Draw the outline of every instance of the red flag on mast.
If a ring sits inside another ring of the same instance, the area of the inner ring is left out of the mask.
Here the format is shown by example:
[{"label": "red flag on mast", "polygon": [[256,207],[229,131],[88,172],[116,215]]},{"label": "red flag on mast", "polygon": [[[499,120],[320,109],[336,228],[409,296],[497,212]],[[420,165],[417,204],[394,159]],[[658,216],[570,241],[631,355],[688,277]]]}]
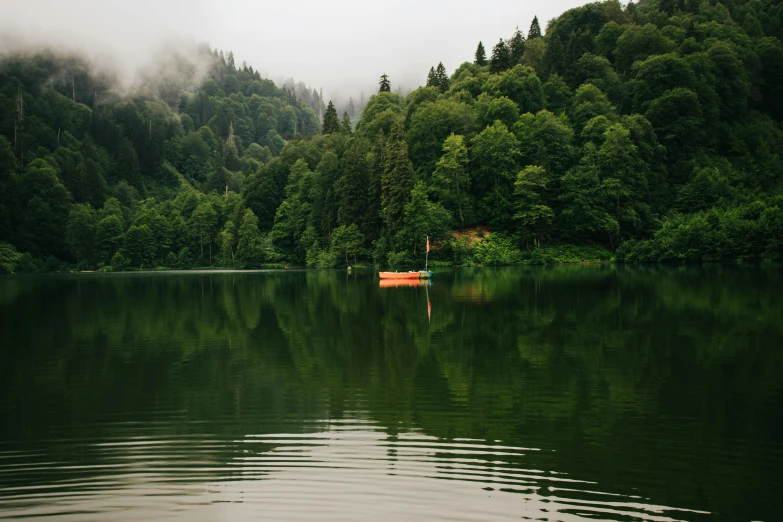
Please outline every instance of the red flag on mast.
[{"label": "red flag on mast", "polygon": [[427,236],[426,245],[426,252],[428,253],[430,250],[430,244],[429,239]]}]

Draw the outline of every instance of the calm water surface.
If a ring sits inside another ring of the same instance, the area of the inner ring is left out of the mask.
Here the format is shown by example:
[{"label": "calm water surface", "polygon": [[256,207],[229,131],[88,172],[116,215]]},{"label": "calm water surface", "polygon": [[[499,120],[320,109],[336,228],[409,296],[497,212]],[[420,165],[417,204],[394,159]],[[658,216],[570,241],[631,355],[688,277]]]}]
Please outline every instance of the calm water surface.
[{"label": "calm water surface", "polygon": [[180,519],[198,521],[291,520],[675,520],[782,520],[783,512],[783,279],[780,267],[715,266],[697,267],[581,266],[440,271],[430,286],[382,288],[373,272],[166,273],[2,278],[0,288],[0,519],[99,521]]}]

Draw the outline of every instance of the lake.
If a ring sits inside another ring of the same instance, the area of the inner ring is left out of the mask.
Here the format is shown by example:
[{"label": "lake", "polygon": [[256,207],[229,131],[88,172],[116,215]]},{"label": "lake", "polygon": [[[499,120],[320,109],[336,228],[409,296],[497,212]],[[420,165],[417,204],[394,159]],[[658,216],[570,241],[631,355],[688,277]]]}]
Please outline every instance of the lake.
[{"label": "lake", "polygon": [[146,520],[238,521],[251,520],[566,520],[781,520],[783,513],[783,271],[777,266],[715,265],[670,267],[597,265],[439,270],[427,286],[381,287],[374,271],[309,271],[95,274],[0,278],[0,519],[91,521]]}]

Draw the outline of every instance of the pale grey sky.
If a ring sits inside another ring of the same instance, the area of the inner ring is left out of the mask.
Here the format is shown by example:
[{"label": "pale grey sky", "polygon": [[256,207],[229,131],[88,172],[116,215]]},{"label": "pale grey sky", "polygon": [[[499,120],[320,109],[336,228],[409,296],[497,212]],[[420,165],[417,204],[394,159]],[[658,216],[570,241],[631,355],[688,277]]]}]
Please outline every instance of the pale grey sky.
[{"label": "pale grey sky", "polygon": [[387,72],[394,87],[400,84],[413,88],[423,83],[430,66],[442,61],[450,74],[461,63],[472,59],[478,41],[483,41],[488,53],[500,37],[509,38],[517,25],[526,34],[533,16],[537,14],[543,30],[547,21],[569,8],[588,3],[584,0],[428,0],[400,0],[393,2],[370,0],[345,0],[333,2],[322,0],[270,1],[232,0],[0,0],[0,50],[7,50],[11,46],[48,44],[52,46],[75,48],[110,61],[129,77],[160,53],[164,45],[183,49],[195,42],[204,42],[227,51],[233,49],[238,65],[244,60],[275,82],[290,76],[315,88],[323,87],[326,96],[348,93],[355,95],[361,89],[371,95],[381,73]]}]

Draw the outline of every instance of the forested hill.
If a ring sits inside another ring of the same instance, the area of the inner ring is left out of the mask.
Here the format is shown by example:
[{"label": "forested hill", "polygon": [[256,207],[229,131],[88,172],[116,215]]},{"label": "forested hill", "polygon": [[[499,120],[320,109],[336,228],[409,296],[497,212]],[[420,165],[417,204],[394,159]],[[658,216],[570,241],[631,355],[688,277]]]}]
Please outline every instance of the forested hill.
[{"label": "forested hill", "polygon": [[736,1],[652,0],[624,6],[612,0],[569,10],[542,29],[535,19],[526,35],[517,29],[510,38],[478,45],[476,55],[449,76],[442,63],[421,74],[428,84],[404,97],[394,93],[386,74],[355,125],[329,105],[318,120],[324,101],[314,92],[305,97],[276,87],[252,70],[216,56],[209,77],[198,89],[180,90],[169,84],[130,97],[112,95],[109,82],[71,58],[48,56],[6,58],[0,73],[0,271],[54,268],[61,261],[91,268],[221,266],[254,267],[275,263],[326,267],[363,259],[380,265],[417,266],[422,260],[425,235],[436,244],[431,257],[442,263],[518,263],[615,257],[629,261],[783,258],[783,4],[769,0]]}]

